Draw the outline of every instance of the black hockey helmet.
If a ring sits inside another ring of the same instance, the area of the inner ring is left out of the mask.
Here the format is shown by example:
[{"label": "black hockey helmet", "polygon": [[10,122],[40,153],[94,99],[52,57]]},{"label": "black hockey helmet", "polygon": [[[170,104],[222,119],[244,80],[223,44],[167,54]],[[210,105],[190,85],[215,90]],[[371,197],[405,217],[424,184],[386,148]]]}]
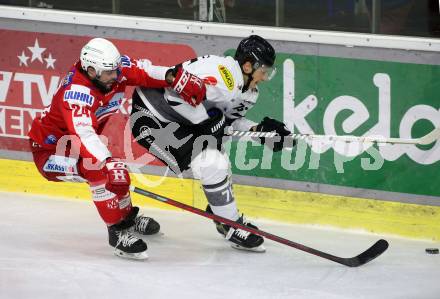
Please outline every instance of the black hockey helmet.
[{"label": "black hockey helmet", "polygon": [[238,46],[235,54],[235,58],[239,63],[241,65],[248,61],[252,63],[254,70],[264,65],[271,68],[274,64],[276,56],[275,51],[271,44],[263,38],[257,35],[252,35],[242,40]]}]

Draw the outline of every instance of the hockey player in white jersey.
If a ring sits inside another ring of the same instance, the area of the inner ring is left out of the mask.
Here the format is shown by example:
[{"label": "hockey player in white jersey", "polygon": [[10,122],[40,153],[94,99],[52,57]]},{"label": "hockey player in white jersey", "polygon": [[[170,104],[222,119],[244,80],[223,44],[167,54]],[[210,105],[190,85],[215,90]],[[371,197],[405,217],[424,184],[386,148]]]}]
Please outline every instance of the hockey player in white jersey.
[{"label": "hockey player in white jersey", "polygon": [[[200,179],[209,204],[206,210],[215,214],[239,222],[255,229],[238,211],[232,188],[230,165],[228,157],[222,150],[222,142],[225,125],[231,125],[237,130],[275,131],[282,136],[291,134],[282,122],[266,117],[258,124],[244,118],[245,114],[256,102],[259,94],[257,84],[260,82],[270,80],[274,72],[273,67],[276,55],[272,46],[263,38],[254,34],[240,42],[234,57],[223,57],[211,55],[196,58],[179,65],[202,80],[198,84],[206,84],[206,99],[200,104],[189,104],[180,98],[176,92],[169,88],[162,89],[138,88],[134,91],[131,118],[132,132],[137,141],[178,174],[191,168],[195,178]],[[263,252],[263,237],[216,222],[216,228],[231,244],[235,248]],[[271,143],[274,151],[282,150],[283,138],[277,142]]]}]

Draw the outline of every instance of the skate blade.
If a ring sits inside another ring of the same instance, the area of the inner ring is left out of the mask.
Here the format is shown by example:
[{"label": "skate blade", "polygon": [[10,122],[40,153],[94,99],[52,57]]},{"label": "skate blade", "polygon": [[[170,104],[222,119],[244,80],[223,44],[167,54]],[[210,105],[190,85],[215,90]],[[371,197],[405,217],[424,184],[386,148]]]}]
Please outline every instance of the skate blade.
[{"label": "skate blade", "polygon": [[115,249],[114,252],[115,255],[122,258],[132,259],[139,260],[144,260],[148,259],[148,255],[146,251],[137,253],[127,253],[122,251],[118,249]]},{"label": "skate blade", "polygon": [[147,235],[149,234],[142,234],[138,232],[134,232],[136,235],[137,236],[141,238],[145,237],[150,238],[163,237],[165,234],[164,233],[160,231],[160,232],[153,234]]},{"label": "skate blade", "polygon": [[165,235],[162,231],[160,231],[154,234],[149,235],[145,235],[143,236],[154,237],[161,237]]},{"label": "skate blade", "polygon": [[266,248],[262,245],[256,247],[250,248],[244,247],[237,244],[231,244],[231,247],[238,250],[248,251],[260,253],[264,253],[266,250]]},{"label": "skate blade", "polygon": [[142,233],[137,231],[133,231],[137,234],[143,236],[149,236],[147,237],[154,236],[159,236],[163,235],[163,232],[159,231],[154,233]]}]

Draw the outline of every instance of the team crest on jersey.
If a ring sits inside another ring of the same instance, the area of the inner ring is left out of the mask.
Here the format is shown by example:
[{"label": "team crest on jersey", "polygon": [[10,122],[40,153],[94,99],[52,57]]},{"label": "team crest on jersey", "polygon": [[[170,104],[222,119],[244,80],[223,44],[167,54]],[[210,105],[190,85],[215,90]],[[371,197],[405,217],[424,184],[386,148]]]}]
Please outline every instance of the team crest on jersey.
[{"label": "team crest on jersey", "polygon": [[65,87],[69,85],[70,84],[71,84],[73,77],[74,73],[75,72],[71,71],[62,79],[61,84],[61,85]]},{"label": "team crest on jersey", "polygon": [[225,66],[221,65],[219,65],[218,68],[219,71],[223,80],[224,80],[226,86],[230,91],[233,90],[234,86],[234,79],[231,73]]}]

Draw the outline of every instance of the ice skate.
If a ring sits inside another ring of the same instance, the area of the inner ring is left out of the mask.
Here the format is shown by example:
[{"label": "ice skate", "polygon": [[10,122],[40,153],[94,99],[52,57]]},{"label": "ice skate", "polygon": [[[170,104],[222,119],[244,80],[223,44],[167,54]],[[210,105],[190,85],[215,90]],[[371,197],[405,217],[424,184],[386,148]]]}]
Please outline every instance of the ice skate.
[{"label": "ice skate", "polygon": [[135,232],[140,234],[143,235],[151,235],[159,233],[160,227],[159,223],[152,218],[141,215],[137,215],[139,211],[139,207],[132,207],[132,211],[130,212],[130,216],[132,220],[134,216],[134,224],[133,228]]},{"label": "ice skate", "polygon": [[[241,229],[236,229],[228,225],[219,222],[214,220],[216,227],[217,231],[225,237],[225,239],[232,243],[231,247],[235,249],[257,252],[265,252],[265,247],[263,246],[264,238]],[[257,227],[246,220],[243,215],[236,221],[236,222],[247,226],[254,229],[259,229]],[[206,211],[212,213],[210,206],[208,205]]]},{"label": "ice skate", "polygon": [[133,235],[129,230],[125,229],[121,229],[120,225],[114,225],[109,227],[108,226],[109,238],[109,242],[110,246],[114,247],[114,254],[120,257],[134,259],[143,260],[148,258],[147,252],[147,244],[142,240]]}]

